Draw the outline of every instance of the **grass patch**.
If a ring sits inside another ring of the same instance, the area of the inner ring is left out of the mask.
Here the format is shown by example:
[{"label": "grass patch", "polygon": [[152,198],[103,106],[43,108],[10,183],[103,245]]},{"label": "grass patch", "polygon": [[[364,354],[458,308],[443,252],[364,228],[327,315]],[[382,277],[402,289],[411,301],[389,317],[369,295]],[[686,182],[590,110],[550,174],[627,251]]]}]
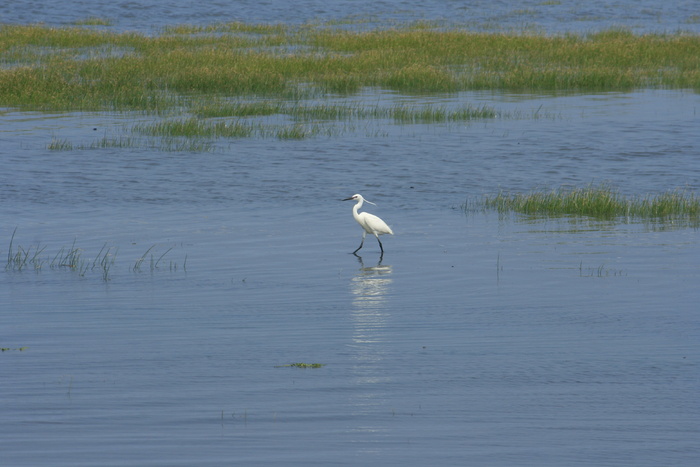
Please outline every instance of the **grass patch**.
[{"label": "grass patch", "polygon": [[[369,106],[341,104],[305,104],[297,102],[291,103],[284,101],[261,100],[254,102],[240,102],[208,103],[192,110],[198,118],[245,117],[286,116],[299,121],[330,121],[347,120],[392,119],[398,123],[435,123],[461,121],[467,121],[475,119],[488,119],[506,116],[492,107],[465,105],[455,109],[451,109],[444,106],[429,105],[407,105],[403,104],[390,107]],[[193,122],[190,126],[198,126]]]},{"label": "grass patch", "polygon": [[253,125],[236,121],[210,121],[192,118],[182,120],[166,120],[151,124],[140,124],[133,127],[134,131],[150,135],[178,137],[200,137],[217,138],[224,137],[231,138],[250,137],[256,131]]},{"label": "grass patch", "polygon": [[571,215],[604,218],[629,217],[648,219],[684,218],[697,222],[700,218],[700,199],[692,193],[677,190],[654,195],[626,197],[608,186],[591,186],[583,188],[566,189],[562,188],[549,191],[537,191],[524,194],[514,194],[500,193],[494,196],[485,196],[480,203],[484,208],[496,210],[500,213],[511,212],[552,216],[564,216]]},{"label": "grass patch", "polygon": [[[183,119],[167,119],[152,123],[143,123],[132,126],[131,131],[149,136],[167,138],[186,138],[185,141],[200,138],[216,139],[225,138],[272,137],[283,139],[303,139],[323,134],[331,136],[342,133],[343,127],[333,127],[327,123],[342,121],[387,119],[399,124],[423,124],[444,123],[501,117],[505,115],[490,107],[465,105],[455,109],[439,106],[398,105],[391,107],[363,107],[359,105],[305,105],[297,103],[276,102],[267,100],[258,102],[226,103],[219,105],[207,104],[195,109],[196,116]],[[73,145],[68,142],[58,140],[51,143],[52,149],[72,149]],[[291,124],[284,122],[289,119],[294,120]],[[259,119],[269,117],[267,122]]]},{"label": "grass patch", "polygon": [[61,150],[68,151],[73,149],[73,144],[69,141],[65,139],[61,139],[54,137],[51,141],[47,146],[47,149],[61,151]]},{"label": "grass patch", "polygon": [[477,119],[491,119],[502,115],[494,109],[487,106],[475,107],[468,105],[454,110],[441,106],[429,106],[415,107],[397,106],[387,112],[389,116],[399,123],[425,123],[423,124],[467,121]]},{"label": "grass patch", "polygon": [[280,365],[276,367],[280,368],[283,367],[304,368],[304,369],[311,368],[320,368],[324,366],[325,366],[325,364],[317,363],[291,363],[293,364]]},{"label": "grass patch", "polygon": [[[124,135],[99,140],[89,145],[76,145],[56,135],[46,147],[56,151],[106,147],[154,147],[168,151],[214,151],[213,141],[222,138],[262,138],[301,139],[323,135],[335,135],[356,127],[333,123],[360,120],[388,120],[396,124],[436,124],[508,117],[494,108],[465,105],[459,109],[426,105],[318,104],[319,100],[346,98],[369,88],[416,96],[449,94],[471,90],[494,90],[512,92],[568,92],[621,91],[639,88],[688,88],[700,90],[700,37],[682,34],[635,34],[619,28],[586,35],[550,35],[521,33],[475,33],[428,22],[407,23],[390,28],[348,28],[333,22],[298,25],[231,22],[205,26],[176,25],[151,36],[131,32],[117,33],[90,25],[104,26],[107,21],[91,17],[72,27],[55,28],[42,25],[0,25],[0,107],[45,111],[141,112],[164,119],[158,122],[136,125],[130,130],[147,138]],[[529,117],[540,118],[539,110]]]},{"label": "grass patch", "polygon": [[700,37],[681,34],[656,34],[636,35],[621,28],[585,35],[548,36],[533,34],[476,33],[452,29],[433,29],[422,24],[364,31],[331,28],[324,24],[299,26],[234,23],[205,26],[178,26],[166,28],[161,35],[147,36],[134,33],[117,33],[81,27],[55,28],[39,25],[0,25],[0,105],[29,110],[136,110],[159,112],[200,104],[202,95],[287,97],[291,95],[339,93],[352,94],[366,87],[377,87],[405,93],[446,93],[476,89],[516,91],[560,91],[625,90],[642,87],[700,88]]}]

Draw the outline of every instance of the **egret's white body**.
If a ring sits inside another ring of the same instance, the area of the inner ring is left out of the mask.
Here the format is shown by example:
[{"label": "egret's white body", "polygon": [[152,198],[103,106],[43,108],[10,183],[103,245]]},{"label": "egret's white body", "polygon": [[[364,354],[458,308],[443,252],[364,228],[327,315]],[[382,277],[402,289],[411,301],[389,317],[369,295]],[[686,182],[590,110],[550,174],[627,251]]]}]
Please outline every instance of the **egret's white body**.
[{"label": "egret's white body", "polygon": [[361,194],[356,194],[342,201],[353,200],[357,201],[353,208],[353,216],[363,229],[362,241],[360,245],[353,253],[354,254],[362,248],[367,233],[373,234],[378,241],[382,255],[384,251],[382,244],[379,238],[379,235],[389,234],[393,235],[392,229],[379,217],[366,212],[358,213],[358,211],[362,206],[365,201],[374,205],[374,203],[364,199]]}]

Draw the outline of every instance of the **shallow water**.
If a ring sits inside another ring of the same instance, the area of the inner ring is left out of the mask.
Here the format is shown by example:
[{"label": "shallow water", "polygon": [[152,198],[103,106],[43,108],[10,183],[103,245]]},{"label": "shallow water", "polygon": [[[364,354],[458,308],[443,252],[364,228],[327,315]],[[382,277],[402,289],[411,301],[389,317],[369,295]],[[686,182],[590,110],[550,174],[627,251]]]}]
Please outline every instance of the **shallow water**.
[{"label": "shallow water", "polygon": [[[626,95],[518,99],[493,95],[493,105],[545,107],[559,118],[488,121],[457,127],[387,127],[388,137],[353,136],[297,141],[239,140],[223,153],[186,154],[141,150],[46,151],[50,133],[91,131],[91,125],[110,125],[112,117],[74,115],[47,117],[9,113],[3,116],[2,238],[6,248],[15,227],[14,247],[46,247],[43,269],[0,272],[2,347],[13,349],[2,353],[2,454],[10,465],[219,465],[237,462],[254,464],[511,465],[693,465],[698,456],[698,237],[696,228],[668,224],[532,219],[461,211],[462,202],[488,192],[609,180],[626,193],[641,194],[676,187],[698,188],[696,95],[682,92],[648,92]],[[359,191],[379,205],[371,210],[389,221],[397,235],[383,240],[387,252],[380,263],[376,242],[368,237],[361,260],[349,254],[361,239],[348,205],[337,200]],[[105,244],[117,253],[106,282],[97,268],[81,277],[74,271],[49,266],[51,256],[75,243],[89,263]],[[294,362],[323,363],[317,370],[283,367]],[[139,273],[133,270],[138,259],[155,244]]]},{"label": "shallow water", "polygon": [[444,1],[424,0],[418,8],[415,3],[403,0],[343,0],[337,1],[303,0],[295,2],[295,8],[289,8],[288,2],[279,0],[194,3],[182,0],[173,1],[153,0],[142,2],[97,0],[88,2],[81,0],[64,0],[59,9],[51,3],[28,0],[20,0],[0,5],[0,16],[5,23],[30,23],[41,22],[51,25],[65,25],[91,17],[109,19],[117,30],[134,30],[149,32],[175,24],[206,24],[233,21],[287,23],[303,23],[311,21],[357,20],[368,26],[419,20],[440,21],[476,30],[531,30],[550,33],[585,33],[613,27],[624,27],[639,33],[688,31],[695,33],[700,32],[699,11],[695,0],[676,0],[671,3],[661,3],[655,0],[617,1],[592,0],[585,2],[527,0],[505,1],[480,0],[458,1]]},{"label": "shallow water", "polygon": [[[371,122],[371,128],[299,141],[248,139],[216,142],[217,151],[202,153],[164,152],[153,149],[46,150],[53,137],[87,143],[142,118],[137,115],[0,113],[0,257],[5,258],[14,229],[13,250],[45,247],[41,269],[0,270],[0,372],[0,448],[4,466],[141,465],[487,465],[694,466],[700,456],[698,269],[700,243],[696,226],[633,220],[541,219],[463,211],[460,205],[485,193],[608,182],[630,196],[683,188],[699,192],[698,94],[684,91],[641,91],[595,95],[542,96],[477,93],[419,98],[443,104],[485,104],[523,117],[429,126]],[[382,240],[387,253],[381,259],[375,239],[367,238],[360,259],[348,253],[358,247],[362,233],[351,217],[351,203],[338,201],[358,191],[378,205],[368,210],[386,219],[397,235]],[[75,244],[89,268],[83,273],[50,262],[57,252]],[[107,279],[91,263],[105,244],[115,256]],[[303,369],[285,366],[295,362],[322,363],[324,367]],[[418,98],[390,95],[365,97],[398,101]],[[134,266],[150,250],[139,270]]]}]

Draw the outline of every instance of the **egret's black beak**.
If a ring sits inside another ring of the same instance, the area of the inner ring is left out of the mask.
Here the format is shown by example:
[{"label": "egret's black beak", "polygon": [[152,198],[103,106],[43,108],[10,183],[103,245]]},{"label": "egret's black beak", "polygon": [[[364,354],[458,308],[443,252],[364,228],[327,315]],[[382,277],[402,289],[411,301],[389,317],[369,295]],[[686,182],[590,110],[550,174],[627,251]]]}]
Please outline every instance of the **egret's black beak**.
[{"label": "egret's black beak", "polygon": [[353,200],[353,199],[351,196],[350,198],[342,199],[341,201]]}]

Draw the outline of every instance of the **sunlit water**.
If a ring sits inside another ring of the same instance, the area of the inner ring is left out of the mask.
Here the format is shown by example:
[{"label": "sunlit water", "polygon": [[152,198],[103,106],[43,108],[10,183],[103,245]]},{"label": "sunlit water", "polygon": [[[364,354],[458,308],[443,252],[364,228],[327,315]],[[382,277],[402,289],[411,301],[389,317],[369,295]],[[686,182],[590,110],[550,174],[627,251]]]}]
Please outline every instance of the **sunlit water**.
[{"label": "sunlit water", "polygon": [[[631,93],[573,96],[531,96],[476,93],[430,98],[442,104],[485,104],[522,117],[426,126],[373,122],[371,128],[299,141],[260,139],[218,141],[216,152],[184,153],[142,149],[46,150],[54,136],[84,143],[143,118],[135,115],[4,113],[0,116],[0,241],[3,263],[14,231],[13,250],[43,248],[41,268],[0,270],[0,402],[0,449],[3,466],[269,465],[694,466],[700,456],[699,355],[700,242],[694,226],[638,220],[536,219],[461,210],[462,204],[486,193],[608,182],[629,196],[700,187],[699,95],[684,91],[643,91]],[[344,198],[358,192],[379,205],[368,210],[385,218],[397,235],[382,238],[386,253],[381,259],[376,241],[368,237],[358,259],[349,253],[359,245],[361,233]],[[50,262],[61,250],[76,245],[88,267],[84,273]],[[195,5],[152,20],[184,22],[215,20]],[[99,266],[89,267],[104,245],[115,258],[105,280]],[[136,14],[117,18],[121,28],[140,27],[146,19]],[[452,10],[427,5],[423,15],[448,16]],[[17,21],[47,20],[38,7]],[[324,367],[303,369],[285,366],[295,362],[322,363]],[[106,11],[127,11],[125,4],[112,3]],[[351,14],[339,6],[326,15]],[[385,10],[405,8],[387,2]]]}]

